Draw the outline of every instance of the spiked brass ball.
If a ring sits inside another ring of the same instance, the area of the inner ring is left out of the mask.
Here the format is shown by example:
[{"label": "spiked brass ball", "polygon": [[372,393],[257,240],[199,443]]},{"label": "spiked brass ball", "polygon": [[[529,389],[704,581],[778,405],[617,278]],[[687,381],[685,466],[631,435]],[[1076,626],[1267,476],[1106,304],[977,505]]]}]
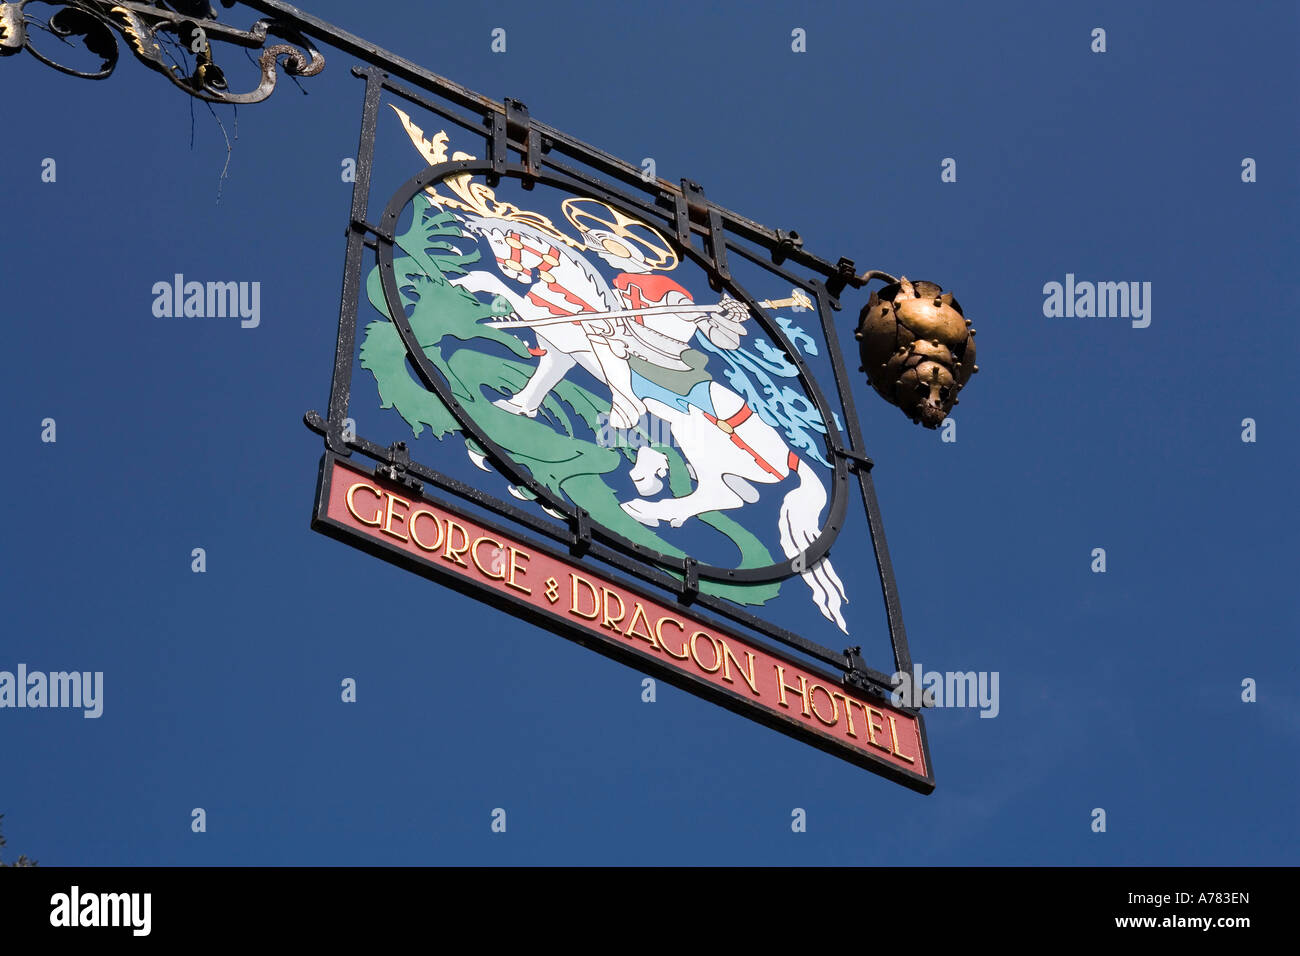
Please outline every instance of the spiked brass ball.
[{"label": "spiked brass ball", "polygon": [[958,393],[978,368],[975,364],[974,332],[956,300],[936,284],[925,281],[912,282],[904,277],[873,293],[861,314],[857,336],[863,368],[872,387],[889,402],[897,406],[914,422],[935,430],[958,402]]}]

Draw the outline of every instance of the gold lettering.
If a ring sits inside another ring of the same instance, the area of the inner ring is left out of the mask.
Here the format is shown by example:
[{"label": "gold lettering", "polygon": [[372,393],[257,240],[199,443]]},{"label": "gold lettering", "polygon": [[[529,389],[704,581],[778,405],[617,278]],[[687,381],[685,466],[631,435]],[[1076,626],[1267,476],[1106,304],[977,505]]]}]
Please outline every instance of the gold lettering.
[{"label": "gold lettering", "polygon": [[[864,705],[864,710],[868,731],[869,743],[887,750],[876,741],[876,732],[879,731],[883,732],[883,726],[884,714],[878,710],[869,706]],[[881,722],[879,726],[873,723],[873,718],[879,718]]]},{"label": "gold lettering", "polygon": [[388,500],[385,512],[385,519],[382,531],[402,541],[408,541],[407,534],[395,532],[392,527],[393,518],[396,518],[405,523],[406,514],[397,514],[394,510],[394,504],[399,502],[405,507],[410,507],[412,502],[386,491],[385,495]]},{"label": "gold lettering", "polygon": [[[618,625],[626,615],[625,606],[620,595],[608,588],[601,587],[601,598],[603,606],[602,626],[617,631],[621,630]],[[618,603],[618,616],[615,618],[610,615],[610,599]]]},{"label": "gold lettering", "polygon": [[[810,684],[808,693],[809,701],[813,713],[817,720],[826,726],[833,726],[838,723],[839,715],[838,703],[827,688],[819,684]],[[833,715],[832,719],[828,720],[822,716],[816,707],[815,692],[821,689],[833,703]]]},{"label": "gold lettering", "polygon": [[799,675],[800,684],[798,688],[785,682],[784,667],[779,664],[775,664],[778,678],[779,698],[779,704],[784,707],[788,707],[785,690],[797,691],[801,695],[803,704],[802,710],[803,716],[810,716],[807,682],[805,676]]},{"label": "gold lettering", "polygon": [[[846,716],[848,725],[848,735],[853,738],[857,738],[852,718],[852,711],[850,705],[850,700],[846,695],[836,692],[832,692],[832,697],[844,702],[844,712]],[[857,703],[855,700],[851,703]]]},{"label": "gold lettering", "polygon": [[530,555],[513,547],[510,548],[511,558],[509,572],[506,582],[508,586],[523,593],[532,595],[531,589],[517,582],[516,577],[517,572],[527,572],[527,567],[518,563],[521,556],[525,561],[530,559]]},{"label": "gold lettering", "polygon": [[[716,640],[710,635],[705,632],[697,630],[690,637],[690,654],[699,668],[707,673],[716,673],[722,666],[722,653]],[[714,658],[712,667],[705,667],[698,657],[697,641],[702,637],[707,639],[711,646]]]},{"label": "gold lettering", "polygon": [[498,565],[501,569],[495,573],[490,569],[491,565],[485,569],[479,558],[479,547],[485,542],[489,542],[495,546],[495,551],[499,554],[503,551],[504,545],[495,539],[484,535],[476,539],[471,547],[471,554],[475,565],[481,573],[490,578],[505,581],[506,571],[503,565]]},{"label": "gold lettering", "polygon": [[910,763],[915,763],[915,759],[902,753],[898,748],[898,737],[896,723],[896,719],[894,715],[889,715],[889,719],[891,727],[892,747],[893,754]]},{"label": "gold lettering", "polygon": [[[595,586],[589,581],[575,573],[571,572],[571,613],[589,620],[595,620],[599,616],[601,608],[600,596]],[[578,591],[579,582],[589,590],[593,604],[593,610],[589,613],[579,610]]]},{"label": "gold lettering", "polygon": [[[470,549],[470,541],[466,529],[453,520],[448,519],[447,523],[445,547],[443,557],[468,569],[468,563],[462,558]],[[453,531],[459,532],[463,544],[458,547],[453,546],[452,539]]]},{"label": "gold lettering", "polygon": [[862,711],[867,727],[869,738],[869,743],[877,745],[875,739],[874,732],[877,728],[871,723],[870,716],[871,711],[880,714],[860,701],[850,697],[846,697],[846,711],[849,715],[849,721],[852,726],[852,719],[851,715],[853,706],[859,707]]},{"label": "gold lettering", "polygon": [[[432,552],[437,551],[442,545],[444,532],[442,524],[434,513],[427,509],[420,509],[410,514],[408,521],[408,528],[411,540],[421,549]],[[437,539],[432,545],[426,544],[419,537],[416,525],[418,518],[427,515],[434,521],[437,532]]]},{"label": "gold lettering", "polygon": [[[729,682],[734,682],[731,676],[731,663],[733,662],[740,668],[740,662],[726,641],[720,640],[724,654],[723,679]],[[744,653],[747,659],[747,670],[742,669],[742,675],[754,694],[758,695],[754,671],[755,659],[752,653],[746,650]]]},{"label": "gold lettering", "polygon": [[[649,631],[650,625],[645,610],[641,602],[636,601],[631,621],[625,633],[626,636],[638,638],[647,641],[658,651],[658,646],[654,635]],[[642,633],[635,630],[638,620],[645,624],[645,629]]]},{"label": "gold lettering", "polygon": [[681,654],[673,652],[666,644],[662,635],[663,624],[670,622],[678,628],[684,635],[685,631],[683,622],[670,616],[665,615],[656,623],[655,630],[656,638],[660,647],[673,658],[680,660],[685,660],[689,658],[690,654],[686,646],[686,640],[684,636]]},{"label": "gold lettering", "polygon": [[[382,498],[382,493],[376,488],[364,482],[357,482],[350,487],[347,493],[346,499],[348,510],[358,521],[366,525],[376,527],[380,526],[382,510],[378,503]],[[363,489],[375,495],[377,500],[376,517],[372,520],[368,520],[357,514],[354,497],[358,489]]]}]

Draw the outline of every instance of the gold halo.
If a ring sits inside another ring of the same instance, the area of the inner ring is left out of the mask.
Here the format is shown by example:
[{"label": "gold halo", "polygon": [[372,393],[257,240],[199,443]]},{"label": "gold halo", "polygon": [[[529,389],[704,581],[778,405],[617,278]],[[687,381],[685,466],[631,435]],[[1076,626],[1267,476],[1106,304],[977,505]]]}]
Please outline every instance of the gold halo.
[{"label": "gold halo", "polygon": [[[646,264],[658,271],[670,271],[679,265],[678,257],[663,234],[645,222],[627,215],[605,203],[590,197],[572,197],[562,202],[562,209],[568,221],[584,235],[592,228],[598,226],[608,230],[618,237],[636,246],[646,254]],[[633,228],[643,230],[648,236],[632,232]]]}]

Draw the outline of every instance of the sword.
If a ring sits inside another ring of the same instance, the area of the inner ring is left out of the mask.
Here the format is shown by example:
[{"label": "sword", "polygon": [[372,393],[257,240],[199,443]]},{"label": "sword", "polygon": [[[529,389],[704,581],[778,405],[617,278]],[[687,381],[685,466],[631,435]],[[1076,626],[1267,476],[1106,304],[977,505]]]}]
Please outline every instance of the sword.
[{"label": "sword", "polygon": [[[531,319],[498,320],[480,324],[492,328],[516,328],[539,327],[573,322],[582,324],[608,319],[626,318],[667,314],[683,314],[716,313],[722,311],[721,305],[702,306],[692,304],[653,307],[605,312],[580,312],[569,315],[560,315]],[[790,297],[776,300],[764,300],[758,303],[760,307],[770,310],[790,307],[795,311],[812,309],[812,301],[803,291],[794,288]]]}]

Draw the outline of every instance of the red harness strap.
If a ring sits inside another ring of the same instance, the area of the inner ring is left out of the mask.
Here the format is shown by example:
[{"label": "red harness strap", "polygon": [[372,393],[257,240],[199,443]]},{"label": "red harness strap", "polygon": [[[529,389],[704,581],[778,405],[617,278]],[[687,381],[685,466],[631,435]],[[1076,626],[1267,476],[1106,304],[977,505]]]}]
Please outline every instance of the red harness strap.
[{"label": "red harness strap", "polygon": [[708,417],[725,432],[732,433],[736,428],[750,417],[753,413],[751,408],[746,404],[742,404],[741,409],[731,417],[723,420],[720,420],[706,413],[706,417]]},{"label": "red harness strap", "polygon": [[[736,433],[736,429],[752,415],[753,411],[747,404],[743,404],[740,410],[727,419],[720,419],[706,412],[702,412],[708,420],[729,436],[733,443],[751,456],[761,468],[775,477],[779,480],[784,477],[743,440]],[[793,453],[789,457],[794,458]]]},{"label": "red harness strap", "polygon": [[[524,243],[522,236],[512,232],[507,235],[506,240],[511,249],[510,258],[496,257],[497,261],[508,271],[530,280],[534,268],[538,273],[537,281],[543,282],[569,304],[576,307],[573,311],[565,309],[530,290],[526,296],[533,304],[547,309],[552,315],[560,316],[601,311],[563,286],[550,275],[551,270],[561,261],[558,247],[550,244],[545,252]],[[526,250],[540,260],[534,267],[528,268],[522,266],[522,253]]]}]

